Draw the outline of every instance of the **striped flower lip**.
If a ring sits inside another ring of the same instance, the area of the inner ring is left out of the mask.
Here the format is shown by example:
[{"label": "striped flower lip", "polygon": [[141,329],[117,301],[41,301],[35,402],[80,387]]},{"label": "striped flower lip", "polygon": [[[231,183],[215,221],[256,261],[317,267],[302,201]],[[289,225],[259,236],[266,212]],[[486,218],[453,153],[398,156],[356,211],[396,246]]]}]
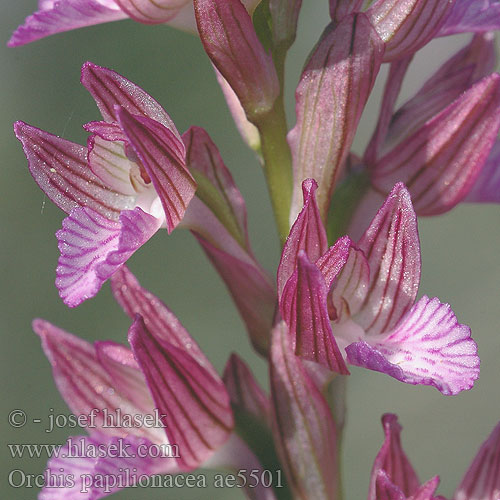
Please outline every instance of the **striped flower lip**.
[{"label": "striped flower lip", "polygon": [[69,307],[74,307],[97,293],[103,284],[127,259],[163,226],[169,233],[180,223],[196,189],[196,183],[186,167],[186,148],[170,117],[156,101],[139,87],[113,71],[87,62],[83,67],[81,81],[94,98],[102,114],[103,121],[91,122],[83,127],[91,133],[86,148],[20,122],[15,123],[15,132],[23,147],[31,173],[39,186],[54,203],[69,214],[56,234],[59,244],[60,256],[56,273],[56,285],[63,300]]},{"label": "striped flower lip", "polygon": [[331,248],[327,248],[325,231],[315,199],[316,183],[309,179],[303,183],[304,206],[291,230],[284,248],[278,272],[278,287],[280,291],[280,311],[294,338],[296,354],[308,360],[316,362],[335,372],[349,374],[345,362],[385,373],[403,382],[433,386],[446,395],[452,395],[471,387],[479,375],[479,359],[475,342],[471,339],[469,326],[459,324],[449,305],[425,296],[416,301],[420,278],[420,249],[416,217],[408,191],[402,183],[396,184],[362,238],[355,244],[347,237],[342,238]]}]

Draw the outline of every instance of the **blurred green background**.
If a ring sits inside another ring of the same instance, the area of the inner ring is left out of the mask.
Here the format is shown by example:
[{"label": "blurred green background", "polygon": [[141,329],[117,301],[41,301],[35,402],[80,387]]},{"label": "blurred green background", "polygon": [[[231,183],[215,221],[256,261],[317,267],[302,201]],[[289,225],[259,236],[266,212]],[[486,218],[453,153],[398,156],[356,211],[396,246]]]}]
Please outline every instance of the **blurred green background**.
[{"label": "blurred green background", "polygon": [[[12,31],[35,9],[36,0],[1,1],[1,76],[0,80],[2,165],[1,170],[1,312],[3,397],[1,401],[2,445],[1,499],[36,499],[37,489],[9,488],[6,477],[13,468],[39,475],[47,459],[15,459],[10,456],[6,443],[61,443],[75,430],[61,429],[47,435],[42,424],[28,423],[22,430],[9,427],[6,416],[14,409],[24,409],[30,418],[45,419],[51,408],[56,413],[69,413],[53,383],[48,363],[30,326],[33,317],[42,317],[89,340],[110,339],[124,343],[129,321],[113,301],[107,284],[98,296],[72,311],[63,305],[53,284],[58,253],[54,234],[64,217],[31,180],[22,151],[12,132],[12,123],[19,119],[82,144],[87,138],[80,125],[99,116],[93,101],[79,82],[80,66],[87,60],[112,68],[143,87],[167,109],[181,132],[193,124],[205,127],[213,137],[247,201],[253,250],[273,274],[280,256],[260,165],[238,137],[198,38],[161,26],[143,26],[128,20],[57,35],[21,48],[8,49],[5,45]],[[422,294],[435,295],[452,305],[460,321],[471,325],[482,359],[482,375],[472,391],[446,398],[432,388],[407,386],[378,373],[353,368],[348,384],[348,423],[344,445],[344,481],[347,500],[365,499],[371,466],[382,441],[380,418],[385,411],[397,413],[404,428],[403,443],[422,480],[441,474],[440,494],[450,496],[479,445],[500,418],[499,377],[500,340],[498,315],[500,223],[498,207],[465,205],[444,216],[420,221],[423,258]],[[253,365],[260,381],[267,386],[267,366],[251,352],[241,323],[223,285],[188,232],[177,231],[168,237],[164,230],[135,255],[129,265],[144,285],[162,298],[184,323],[220,372],[231,351],[237,351]],[[293,120],[293,91],[305,58],[327,22],[327,0],[305,0],[296,44],[288,60],[288,98],[290,124]],[[435,67],[467,39],[454,37],[435,41],[418,56],[405,83],[404,94],[409,96]],[[171,491],[135,489],[118,493],[115,498],[132,500],[153,498],[196,499],[210,495],[218,499],[243,498],[237,490],[199,491],[185,488]],[[378,106],[381,86],[380,81],[365,113],[354,148],[360,153],[372,129]]]}]

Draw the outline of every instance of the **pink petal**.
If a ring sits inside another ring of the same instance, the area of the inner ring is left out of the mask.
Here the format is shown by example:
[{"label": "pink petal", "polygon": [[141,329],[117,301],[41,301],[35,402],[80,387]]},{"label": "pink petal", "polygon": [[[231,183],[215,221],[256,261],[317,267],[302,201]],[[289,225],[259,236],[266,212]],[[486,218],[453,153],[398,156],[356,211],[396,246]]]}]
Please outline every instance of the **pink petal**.
[{"label": "pink petal", "polygon": [[439,484],[440,480],[438,476],[435,476],[420,487],[415,494],[411,496],[409,500],[436,500],[443,499],[443,497],[435,498],[435,492]]},{"label": "pink petal", "polygon": [[[219,220],[225,227],[242,246],[249,248],[247,229],[247,215],[245,202],[229,170],[225,165],[219,151],[206,131],[200,127],[192,127],[181,136],[186,148],[186,164],[195,179],[200,179],[200,186],[196,194],[205,204],[210,207]],[[204,189],[206,185],[206,180],[212,185],[206,190]],[[214,186],[217,191],[216,196],[213,191]]]},{"label": "pink petal", "polygon": [[[144,426],[131,428],[125,424],[125,417],[142,418],[144,412],[135,405],[135,398],[129,399],[128,394],[120,391],[108,373],[100,363],[93,345],[75,336],[68,333],[45,321],[38,319],[33,322],[33,329],[40,336],[44,351],[52,366],[54,380],[62,396],[74,415],[78,416],[83,415],[86,419],[85,426],[92,435],[101,433],[124,437],[131,434],[141,437],[145,437],[157,443],[165,442],[165,435],[163,429]],[[149,415],[154,413],[152,405],[148,410]]]},{"label": "pink petal", "polygon": [[121,11],[113,1],[107,0],[56,0],[45,7],[40,4],[40,10],[27,17],[23,25],[19,26],[12,36],[8,43],[9,47],[20,46],[54,34],[74,29],[117,20],[125,19],[127,15]]},{"label": "pink petal", "polygon": [[349,363],[385,373],[403,382],[415,385],[420,384],[433,386],[446,395],[454,395],[473,386],[474,381],[479,377],[479,359],[475,342],[471,339],[470,328],[459,323],[448,304],[443,304],[436,298],[430,299],[424,295],[393,330],[378,341],[359,342],[349,345],[346,350]]},{"label": "pink petal", "polygon": [[500,75],[494,74],[479,82],[417,131],[397,146],[380,160],[374,168],[372,182],[378,190],[387,192],[396,181],[404,182],[410,191],[415,209],[419,215],[435,215],[449,210],[464,198],[474,183],[489,154],[500,128]]},{"label": "pink petal", "polygon": [[93,121],[87,123],[83,125],[84,130],[90,133],[98,136],[102,139],[106,141],[117,141],[126,142],[127,138],[123,131],[118,123],[114,122],[98,121]]},{"label": "pink petal", "polygon": [[273,414],[273,433],[276,448],[294,498],[306,498],[323,499],[336,498],[338,483],[336,474],[337,448],[336,429],[329,407],[321,393],[307,373],[300,359],[294,354],[291,337],[284,323],[280,323],[273,332],[270,367],[271,395]]},{"label": "pink petal", "polygon": [[184,157],[179,157],[179,151],[183,149],[183,145],[173,132],[158,122],[146,117],[133,116],[122,107],[117,113],[120,124],[149,177],[162,203],[166,218],[167,229],[169,233],[175,228],[183,217],[186,209],[196,190],[196,183],[186,167],[184,161]]},{"label": "pink petal", "polygon": [[271,55],[265,51],[255,32],[250,16],[240,0],[194,0],[195,13],[200,37],[206,51],[213,63],[233,89],[250,119],[267,112],[271,109],[280,91],[278,79]]},{"label": "pink petal", "polygon": [[122,10],[127,13],[130,17],[136,21],[148,24],[164,23],[174,18],[177,14],[190,0],[115,0]]},{"label": "pink petal", "polygon": [[[95,352],[98,360],[101,365],[106,371],[111,379],[116,390],[124,395],[139,409],[145,414],[153,414],[154,404],[143,374],[133,355],[132,351],[129,348],[111,341],[99,341],[94,343]],[[158,429],[161,433],[161,437],[165,439],[164,432]]]},{"label": "pink petal", "polygon": [[153,335],[178,348],[184,350],[198,362],[211,372],[213,376],[217,376],[217,372],[212,367],[210,363],[195,341],[168,307],[156,296],[141,286],[137,279],[124,264],[111,278],[111,284],[114,297],[129,317],[133,320],[139,314],[142,318],[146,327]]},{"label": "pink petal", "polygon": [[112,142],[105,140],[95,134],[88,139],[88,164],[93,173],[106,185],[118,193],[135,197],[138,194],[131,181],[131,171],[134,167],[137,168],[136,164],[127,158],[123,145],[118,142]]},{"label": "pink petal", "polygon": [[500,496],[500,422],[487,439],[481,446],[471,465],[465,474],[452,500],[497,500]]},{"label": "pink petal", "polygon": [[383,152],[388,152],[390,148],[409,136],[459,97],[475,83],[484,77],[490,75],[496,64],[495,42],[493,34],[488,33],[474,36],[470,43],[454,55],[441,66],[436,73],[429,78],[415,96],[398,109],[390,124],[389,132]]},{"label": "pink petal", "polygon": [[443,36],[466,32],[479,32],[495,31],[500,29],[500,6],[496,0],[457,0],[450,14],[441,28],[439,32],[438,36]]},{"label": "pink petal", "polygon": [[341,238],[331,247],[316,261],[315,265],[321,272],[329,290],[332,284],[346,264],[348,259],[350,250],[353,245],[352,241],[347,235]]},{"label": "pink petal", "polygon": [[370,270],[370,280],[363,304],[354,319],[370,335],[388,331],[394,327],[413,305],[417,294],[420,278],[420,248],[416,216],[413,210],[410,195],[403,184],[397,184],[393,189],[359,242],[359,248],[367,258]]},{"label": "pink petal", "polygon": [[241,411],[246,415],[250,415],[262,422],[269,423],[270,419],[270,402],[267,395],[257,382],[248,366],[237,354],[232,353],[227,363],[224,371],[223,380],[230,397],[231,405],[238,415]]},{"label": "pink petal", "polygon": [[16,122],[14,127],[17,138],[21,141],[31,174],[39,186],[50,199],[59,207],[68,213],[76,207],[87,206],[108,219],[117,220],[121,211],[133,207],[134,199],[114,191],[93,174],[87,164],[87,149],[79,145],[53,135],[21,122]]},{"label": "pink petal", "polygon": [[[403,499],[415,493],[418,489],[420,484],[417,476],[401,445],[400,433],[402,428],[398,422],[396,415],[390,414],[385,414],[382,418],[385,436],[385,440],[380,450],[375,459],[371,477],[368,500]],[[392,496],[395,492],[394,488],[390,487],[391,495],[384,495],[383,485],[390,486],[386,479],[391,482],[393,486],[397,487],[403,495],[400,497],[396,495]],[[380,477],[380,472],[385,473]]]},{"label": "pink petal", "polygon": [[284,289],[280,306],[281,313],[288,326],[292,335],[295,339],[295,354],[300,357],[320,364],[332,371],[345,375],[349,373],[332,333],[328,311],[327,302],[328,289],[321,271],[310,261],[302,250],[299,254],[297,270],[288,281]]},{"label": "pink petal", "polygon": [[317,182],[313,179],[307,179],[302,182],[303,207],[292,226],[290,232],[283,249],[277,275],[278,287],[278,292],[280,297],[286,283],[295,270],[297,265],[297,259],[300,251],[305,251],[308,257],[312,262],[316,262],[326,251],[328,247],[327,236],[325,228],[320,215],[316,200],[316,192],[318,188]]},{"label": "pink petal", "polygon": [[105,121],[114,123],[117,119],[115,106],[121,106],[133,115],[145,116],[161,123],[180,139],[179,134],[172,120],[160,104],[141,88],[132,82],[112,70],[87,62],[82,66],[81,75],[81,82],[94,98]]},{"label": "pink petal", "polygon": [[[356,314],[362,306],[369,291],[370,273],[368,262],[362,251],[351,245],[348,251],[348,257],[346,262],[341,271],[339,276],[332,289],[332,304],[335,310],[335,319],[341,320],[346,319]],[[332,318],[332,311],[330,315]]]},{"label": "pink petal", "polygon": [[407,500],[406,497],[398,486],[395,485],[390,479],[388,474],[383,470],[379,470],[376,476],[376,494],[369,496],[369,500]]},{"label": "pink petal", "polygon": [[[110,495],[128,486],[134,486],[141,477],[162,473],[174,473],[179,472],[174,459],[167,457],[153,458],[159,448],[146,439],[141,439],[130,436],[124,438],[110,437],[99,435],[94,438],[83,436],[72,436],[58,451],[58,455],[50,458],[45,472],[46,484],[38,497],[39,500],[96,500]],[[60,477],[64,478],[64,484],[60,483]],[[148,452],[152,445],[151,457]]]},{"label": "pink petal", "polygon": [[350,14],[356,12],[360,12],[361,8],[363,4],[363,0],[330,0],[330,13],[332,20],[338,23],[345,17]]},{"label": "pink petal", "polygon": [[180,467],[185,470],[197,468],[207,459],[229,438],[233,427],[233,418],[227,392],[220,378],[214,376],[185,351],[151,334],[139,315],[129,330],[129,340],[136,358],[144,373],[157,407],[162,415],[169,441],[178,445],[180,456],[177,460]]},{"label": "pink petal", "polygon": [[69,307],[74,307],[97,294],[103,283],[141,246],[152,237],[155,232],[160,228],[161,221],[137,208],[123,211],[118,222],[107,219],[87,207],[74,208],[70,214],[63,222],[62,229],[57,232],[58,244],[61,254],[58,262],[56,284],[62,299]]},{"label": "pink petal", "polygon": [[497,139],[491,151],[489,156],[479,174],[473,186],[464,201],[478,203],[500,203],[500,140]]},{"label": "pink petal", "polygon": [[429,0],[376,0],[366,12],[369,19],[386,45],[386,50],[384,56],[384,62],[393,61],[410,55],[414,53],[434,38],[449,14],[455,1]]},{"label": "pink petal", "polygon": [[358,123],[380,67],[384,48],[383,43],[364,14],[347,16],[335,29],[329,28],[316,47],[303,72],[296,93],[296,105],[297,125],[288,133],[288,141],[292,151],[294,174],[294,187],[291,214],[292,221],[301,208],[301,183],[308,178],[315,179],[319,186],[317,199],[321,217],[325,220],[330,198],[353,141]]}]

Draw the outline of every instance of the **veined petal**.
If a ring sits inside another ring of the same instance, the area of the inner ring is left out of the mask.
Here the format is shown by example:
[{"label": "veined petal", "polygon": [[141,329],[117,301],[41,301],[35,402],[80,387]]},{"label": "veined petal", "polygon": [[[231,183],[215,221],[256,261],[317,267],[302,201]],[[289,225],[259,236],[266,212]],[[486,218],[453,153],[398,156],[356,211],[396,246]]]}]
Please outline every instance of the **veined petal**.
[{"label": "veined petal", "polygon": [[325,220],[332,192],[351,147],[359,120],[379,70],[382,59],[384,44],[364,14],[348,15],[334,30],[331,25],[324,34],[305,67],[296,91],[296,107],[297,123],[287,136],[293,157],[294,187],[290,220],[294,220],[301,207],[301,183],[308,178],[315,179],[319,186],[317,199],[321,217]]},{"label": "veined petal", "polygon": [[[158,450],[158,446],[143,438],[137,438],[133,436],[121,437],[112,437],[99,435],[94,437],[80,436],[69,437],[66,443],[59,449],[58,454],[50,458],[45,472],[46,478],[44,487],[38,497],[39,500],[96,500],[110,495],[126,487],[134,486],[140,478],[145,475],[174,473],[179,472],[174,459],[169,457],[154,458],[146,452],[152,446],[155,454]],[[66,478],[61,486],[59,481],[61,477]]]},{"label": "veined petal", "polygon": [[418,291],[420,276],[421,258],[416,216],[413,209],[409,193],[403,184],[398,183],[393,189],[357,245],[367,258],[370,272],[369,287],[362,304],[354,319],[365,331],[368,335],[386,332],[394,327],[413,305]]},{"label": "veined petal", "polygon": [[247,215],[245,203],[240,191],[237,187],[229,170],[225,165],[219,151],[206,131],[200,127],[192,127],[181,136],[186,148],[186,165],[198,183],[196,196],[204,202],[229,232],[245,247],[249,250],[249,244],[247,230]]},{"label": "veined petal", "polygon": [[134,20],[142,23],[151,24],[163,23],[168,21],[175,17],[177,14],[190,0],[115,0],[119,7],[130,16]]},{"label": "veined petal", "polygon": [[87,164],[87,149],[81,146],[21,122],[16,122],[14,127],[17,138],[21,141],[31,174],[39,186],[49,198],[60,208],[68,213],[76,207],[87,206],[108,219],[117,220],[121,210],[133,208],[134,198],[119,193],[113,190],[92,173]]},{"label": "veined petal", "polygon": [[292,226],[283,249],[277,274],[278,290],[279,298],[286,283],[295,270],[297,265],[297,260],[299,252],[303,250],[311,261],[315,262],[326,252],[328,245],[326,230],[322,221],[316,200],[316,192],[318,188],[317,182],[313,179],[307,179],[302,182],[303,207]]},{"label": "veined petal", "polygon": [[156,296],[141,286],[137,279],[125,264],[111,277],[111,284],[114,297],[129,317],[133,320],[139,314],[142,318],[148,330],[156,337],[160,338],[191,355],[199,364],[204,366],[215,377],[217,373],[196,342],[169,308]]},{"label": "veined petal", "polygon": [[23,25],[17,28],[8,43],[9,47],[20,46],[54,34],[74,29],[127,18],[126,14],[120,10],[114,1],[110,0],[55,0],[44,7],[42,3],[39,10],[27,17]]},{"label": "veined petal", "polygon": [[384,62],[388,62],[411,55],[434,38],[449,14],[456,0],[378,0],[367,10],[366,14],[382,39],[386,44],[386,50],[384,56]]},{"label": "veined petal", "polygon": [[[370,271],[368,262],[363,252],[353,245],[350,245],[346,262],[341,271],[339,276],[332,289],[331,297],[335,315],[337,320],[341,321],[355,315],[360,309],[364,301],[369,290],[370,276]],[[332,311],[330,315],[332,318]]]},{"label": "veined petal", "polygon": [[[384,430],[385,438],[384,442],[374,461],[374,465],[372,470],[368,500],[389,500],[402,498],[404,500],[418,490],[420,484],[417,476],[402,447],[400,435],[402,428],[397,419],[397,416],[392,414],[385,414],[382,418],[382,422]],[[391,482],[393,486],[397,487],[403,496],[396,495],[396,491],[387,481]],[[384,486],[388,487],[388,491],[384,493]],[[380,472],[385,473],[380,477]],[[392,493],[387,495],[390,490]]]},{"label": "veined petal", "polygon": [[496,64],[495,39],[493,32],[474,36],[470,43],[444,63],[425,83],[416,95],[399,108],[392,118],[389,129],[384,131],[388,133],[383,153],[387,153],[390,149],[417,130],[432,118],[458,98],[476,82],[492,73]]},{"label": "veined petal", "polygon": [[479,174],[473,186],[464,201],[476,203],[480,202],[489,203],[500,203],[500,140],[497,139],[491,151],[489,156]]},{"label": "veined petal", "polygon": [[430,299],[424,295],[393,330],[385,336],[375,341],[371,339],[366,342],[357,342],[345,347],[349,363],[385,373],[403,382],[415,385],[420,384],[433,386],[446,395],[454,395],[473,386],[474,381],[479,377],[479,359],[475,342],[471,339],[469,327],[459,323],[449,305],[441,303],[437,298]]},{"label": "veined petal", "polygon": [[292,339],[283,321],[273,331],[271,352],[270,371],[273,432],[276,448],[291,488],[296,498],[313,498],[317,500],[324,500],[335,498],[339,479],[336,477],[337,445],[335,424],[330,410],[323,396],[307,373],[300,359],[293,352]]},{"label": "veined petal", "polygon": [[176,459],[180,467],[185,470],[196,468],[229,438],[234,424],[228,394],[220,378],[214,376],[185,351],[151,334],[146,327],[141,317],[137,316],[129,331],[129,340],[136,358],[144,373],[157,407],[163,417],[170,443],[178,445],[180,457]]},{"label": "veined petal", "polygon": [[196,190],[196,183],[186,167],[184,161],[184,157],[179,156],[179,151],[183,149],[183,144],[179,146],[179,140],[173,132],[158,122],[147,117],[133,116],[122,107],[117,113],[119,122],[125,133],[133,149],[139,158],[153,185],[162,203],[166,218],[167,229],[169,233],[175,228],[183,217],[186,209]]},{"label": "veined petal", "polygon": [[376,495],[369,495],[369,500],[407,500],[405,496],[399,487],[394,484],[390,479],[388,474],[383,470],[379,470],[376,476]]},{"label": "veined petal", "polygon": [[325,252],[315,263],[316,267],[320,270],[326,283],[327,289],[330,289],[332,284],[346,264],[348,259],[350,250],[353,245],[353,243],[347,235],[338,239],[336,243]]},{"label": "veined petal", "polygon": [[127,138],[125,134],[117,122],[96,121],[92,121],[87,123],[83,125],[84,130],[90,133],[98,136],[102,139],[106,141],[117,141],[126,142]]},{"label": "veined petal", "polygon": [[251,19],[246,9],[240,0],[194,0],[195,13],[200,36],[206,52],[214,64],[233,89],[250,119],[270,111],[279,92],[279,84],[278,79],[271,55],[265,51],[257,36]]},{"label": "veined petal", "polygon": [[330,15],[333,21],[340,22],[343,18],[352,13],[360,11],[363,4],[363,0],[330,0]]},{"label": "veined petal", "polygon": [[411,193],[414,207],[418,215],[435,215],[449,210],[464,198],[473,185],[489,155],[500,128],[500,75],[494,74],[479,82],[417,131],[380,159],[373,169],[372,182],[379,191],[386,192],[397,181],[404,182]]},{"label": "veined petal", "polygon": [[496,500],[500,495],[500,422],[487,439],[481,446],[471,465],[465,474],[452,500]]},{"label": "veined petal", "polygon": [[228,392],[233,410],[251,415],[262,422],[269,423],[270,419],[270,402],[268,396],[256,381],[250,369],[244,361],[236,354],[232,353],[226,365],[223,376],[224,383]]},{"label": "veined petal", "polygon": [[123,145],[118,142],[111,142],[96,135],[92,135],[88,140],[88,164],[93,173],[106,185],[117,192],[125,195],[136,196],[137,192],[131,181],[131,170],[136,164],[127,158]]},{"label": "veined petal", "polygon": [[139,208],[122,211],[118,222],[107,219],[91,209],[86,207],[80,207],[72,210],[69,216],[63,222],[62,229],[57,232],[58,244],[61,254],[58,262],[56,284],[62,299],[69,307],[74,307],[97,294],[103,283],[141,246],[161,227],[161,220],[146,213]]},{"label": "veined petal", "polygon": [[439,32],[438,36],[443,36],[466,32],[481,32],[494,31],[500,29],[500,6],[496,0],[478,0],[474,1],[466,0],[457,0],[450,14],[441,28]]},{"label": "veined petal", "polygon": [[132,82],[112,70],[87,62],[82,66],[81,75],[81,82],[93,97],[105,121],[110,122],[117,122],[117,118],[115,106],[121,106],[133,115],[145,116],[159,122],[167,128],[180,140],[180,136],[172,120],[160,104],[141,88]]},{"label": "veined petal", "polygon": [[[143,374],[133,355],[131,350],[123,345],[110,341],[99,341],[94,343],[95,352],[98,360],[101,365],[106,371],[111,379],[116,390],[125,395],[129,401],[130,401],[145,414],[153,414],[154,404]],[[162,439],[167,439],[162,430]]]},{"label": "veined petal", "polygon": [[332,333],[328,311],[327,302],[328,289],[321,271],[309,261],[305,253],[301,251],[298,256],[297,270],[288,281],[284,289],[280,306],[282,316],[289,327],[291,335],[295,340],[295,354],[309,361],[313,361],[322,365],[332,371],[345,375],[349,373]]},{"label": "veined petal", "polygon": [[439,476],[435,476],[420,487],[415,494],[411,496],[408,500],[436,500],[443,499],[443,497],[435,498],[435,492],[438,486],[440,481]]},{"label": "veined petal", "polygon": [[[77,416],[82,415],[87,416],[87,426],[90,434],[99,433],[124,437],[131,434],[141,437],[145,437],[157,443],[165,442],[165,435],[162,428],[149,428],[145,426],[132,428],[119,425],[126,421],[121,417],[143,417],[143,410],[135,405],[134,401],[120,391],[108,373],[101,364],[97,356],[95,347],[91,344],[54,326],[48,322],[38,319],[33,322],[33,330],[40,336],[45,354],[52,366],[54,379],[61,395],[73,413]],[[153,413],[154,409],[152,405],[148,410],[149,415]]]}]

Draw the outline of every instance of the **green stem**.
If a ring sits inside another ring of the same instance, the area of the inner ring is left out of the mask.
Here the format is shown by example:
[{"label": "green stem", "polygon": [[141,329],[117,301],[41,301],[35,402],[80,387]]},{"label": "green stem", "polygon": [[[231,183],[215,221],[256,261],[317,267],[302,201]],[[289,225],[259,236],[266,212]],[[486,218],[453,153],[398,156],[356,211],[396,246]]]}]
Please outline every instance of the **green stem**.
[{"label": "green stem", "polygon": [[284,68],[286,51],[278,51],[273,55],[280,83],[281,93],[277,98],[271,111],[258,118],[255,123],[259,131],[261,139],[261,149],[264,165],[264,170],[281,244],[283,246],[289,231],[289,215],[292,192],[292,159],[290,149],[286,138],[288,130],[283,98],[284,78]]}]

